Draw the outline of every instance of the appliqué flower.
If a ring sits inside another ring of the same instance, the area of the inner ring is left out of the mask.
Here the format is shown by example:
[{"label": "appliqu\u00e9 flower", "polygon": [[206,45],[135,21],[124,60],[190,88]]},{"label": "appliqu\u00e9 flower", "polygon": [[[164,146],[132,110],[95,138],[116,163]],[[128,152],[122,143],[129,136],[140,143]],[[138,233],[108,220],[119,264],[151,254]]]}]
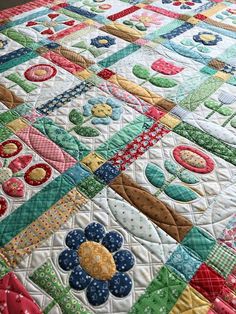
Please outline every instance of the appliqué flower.
[{"label": "appliqu\u00e9 flower", "polygon": [[141,23],[146,27],[150,27],[152,24],[159,25],[162,23],[159,17],[155,14],[149,14],[145,12],[141,13],[143,14],[137,15],[139,14],[134,14],[131,19],[131,20],[136,21]]},{"label": "appliqu\u00e9 flower", "polygon": [[8,44],[8,41],[6,40],[1,40],[0,38],[0,50],[4,49],[7,44]]},{"label": "appliqu\u00e9 flower", "polygon": [[[18,178],[23,176],[23,175],[20,171],[24,169],[31,163],[32,159],[32,155],[21,155],[15,158],[8,162],[7,158],[10,158],[17,155],[23,148],[22,144],[18,140],[10,139],[0,144],[0,157],[4,159],[4,163],[0,162],[0,183],[4,192],[8,195],[12,197],[23,197],[25,193],[25,185],[23,181]],[[47,181],[51,175],[51,168],[47,164],[39,163],[34,165],[27,169],[25,173],[24,178],[26,182],[30,185],[36,186],[41,184]],[[1,207],[7,205],[2,199],[1,201]]]},{"label": "appliqu\u00e9 flower", "polygon": [[101,96],[102,97],[93,98],[89,99],[86,105],[83,106],[83,115],[86,116],[92,116],[95,118],[92,118],[91,123],[94,124],[102,124],[106,125],[110,124],[113,120],[118,121],[122,113],[122,108],[120,102],[116,101],[115,100],[110,98],[106,98]]},{"label": "appliqu\u00e9 flower", "polygon": [[46,64],[38,64],[40,65],[36,65],[32,66],[25,71],[24,74],[27,80],[37,82],[42,82],[50,79],[55,76],[57,72],[56,68],[50,65]]},{"label": "appliqu\u00e9 flower", "polygon": [[211,46],[216,45],[220,41],[222,41],[222,39],[219,35],[211,33],[212,32],[199,32],[198,34],[193,36],[193,38],[195,42],[199,42],[205,45]]},{"label": "appliqu\u00e9 flower", "polygon": [[130,292],[132,288],[132,281],[129,275],[125,273],[131,269],[135,263],[135,259],[132,253],[126,249],[121,249],[124,241],[122,235],[116,231],[111,231],[107,232],[102,224],[95,222],[91,222],[84,230],[80,229],[76,229],[69,232],[66,237],[65,241],[68,248],[62,251],[59,256],[59,264],[62,269],[66,271],[71,271],[69,278],[69,283],[70,287],[76,290],[82,290],[86,289],[86,296],[91,305],[98,306],[106,302],[110,293],[117,297],[122,298],[127,296]]},{"label": "appliqu\u00e9 flower", "polygon": [[191,9],[194,5],[198,3],[202,3],[202,0],[190,0],[192,1],[188,0],[162,0],[162,3],[165,4],[172,4],[172,5],[180,7],[180,9]]},{"label": "appliqu\u00e9 flower", "polygon": [[92,39],[91,40],[91,45],[92,45],[98,48],[105,47],[107,48],[115,44],[116,43],[116,39],[112,37],[108,36],[98,36]]},{"label": "appliqu\u00e9 flower", "polygon": [[29,21],[26,25],[26,26],[31,27],[42,34],[43,35],[52,35],[57,32],[61,31],[69,26],[73,26],[75,23],[75,21],[69,19],[65,16],[55,13],[51,13],[49,14],[41,17],[35,20],[31,21]]}]

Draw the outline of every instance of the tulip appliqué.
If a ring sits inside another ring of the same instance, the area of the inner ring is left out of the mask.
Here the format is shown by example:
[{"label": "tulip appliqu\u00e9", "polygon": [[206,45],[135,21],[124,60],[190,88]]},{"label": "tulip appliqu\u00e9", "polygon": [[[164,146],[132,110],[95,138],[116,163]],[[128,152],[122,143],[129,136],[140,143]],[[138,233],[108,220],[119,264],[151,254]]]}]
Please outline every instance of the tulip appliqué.
[{"label": "tulip appliqu\u00e9", "polygon": [[210,53],[211,51],[212,50],[208,47],[211,46],[215,46],[219,43],[218,42],[222,41],[222,37],[217,34],[215,34],[210,32],[202,31],[204,32],[199,32],[199,33],[193,36],[193,40],[186,38],[181,41],[181,44],[187,47],[192,50],[196,50],[202,53]]},{"label": "tulip appliqu\u00e9", "polygon": [[[178,84],[176,80],[167,78],[162,76],[157,76],[156,72],[154,75],[149,69],[148,69],[142,65],[135,65],[132,70],[132,73],[138,78],[144,80],[140,85],[139,83],[140,86],[148,82],[157,87],[167,88],[171,88],[176,86]],[[151,68],[153,70],[158,73],[160,73],[168,76],[175,75],[181,72],[184,68],[182,67],[177,66],[161,58],[152,63]]]},{"label": "tulip appliqu\u00e9", "polygon": [[208,119],[214,115],[216,113],[217,113],[223,116],[228,116],[228,118],[223,122],[222,126],[224,127],[229,123],[234,128],[236,128],[236,112],[231,108],[228,106],[236,102],[236,96],[226,92],[219,93],[218,100],[215,100],[211,98],[208,99],[204,102],[204,106],[210,109],[211,109],[211,111],[206,117],[206,119]]},{"label": "tulip appliqu\u00e9", "polygon": [[[50,178],[52,171],[48,165],[44,163],[38,163],[28,167],[32,161],[33,157],[29,154],[17,155],[22,151],[23,147],[20,141],[11,139],[0,144],[0,156],[3,161],[0,161],[0,183],[4,192],[9,196],[15,198],[20,198],[24,197],[25,193],[25,182],[32,186],[38,186],[46,182]],[[8,206],[7,201],[4,196],[0,196],[0,216],[4,215],[7,210]],[[24,182],[21,178],[20,177],[24,178]],[[21,171],[27,169],[25,172]]]},{"label": "tulip appliqu\u00e9", "polygon": [[[173,156],[178,165],[171,160],[166,160],[164,163],[165,170],[170,174],[170,178],[166,179],[164,172],[159,166],[153,163],[149,163],[146,167],[145,174],[149,182],[154,186],[158,188],[157,192],[154,195],[158,197],[162,193],[164,193],[172,199],[180,202],[187,203],[192,202],[198,199],[201,194],[194,186],[200,182],[198,177],[192,173],[206,174],[211,172],[215,168],[214,163],[212,159],[207,155],[201,151],[193,147],[185,145],[181,145],[176,147],[173,151]],[[172,183],[177,178],[185,184],[177,183]]]}]

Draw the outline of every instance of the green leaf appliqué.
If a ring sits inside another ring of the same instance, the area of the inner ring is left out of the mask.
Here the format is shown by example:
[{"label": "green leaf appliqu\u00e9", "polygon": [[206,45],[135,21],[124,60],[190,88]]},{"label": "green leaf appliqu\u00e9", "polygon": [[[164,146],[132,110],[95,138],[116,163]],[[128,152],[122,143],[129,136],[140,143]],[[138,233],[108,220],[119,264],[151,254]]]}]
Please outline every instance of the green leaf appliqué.
[{"label": "green leaf appliqu\u00e9", "polygon": [[210,109],[215,110],[219,108],[220,107],[220,103],[218,101],[211,99],[207,99],[204,103],[205,106]]},{"label": "green leaf appliqu\u00e9", "polygon": [[216,111],[219,113],[224,116],[229,116],[233,113],[233,109],[231,108],[225,107],[225,106],[220,108]]},{"label": "green leaf appliqu\u00e9", "polygon": [[144,67],[140,65],[135,65],[132,70],[132,73],[137,77],[141,79],[148,79],[150,75],[150,74],[149,70]]},{"label": "green leaf appliqu\u00e9", "polygon": [[152,163],[150,163],[146,166],[145,173],[145,174],[149,182],[154,186],[158,188],[160,188],[164,185],[165,181],[165,176],[163,170],[158,166]]},{"label": "green leaf appliqu\u00e9", "polygon": [[175,175],[176,175],[178,171],[178,167],[177,166],[174,162],[170,160],[166,160],[164,163],[164,166],[165,168],[170,174]]},{"label": "green leaf appliqu\u00e9", "polygon": [[194,46],[195,44],[192,40],[188,39],[184,39],[181,41],[181,45],[182,44],[185,46]]},{"label": "green leaf appliqu\u00e9", "polygon": [[186,170],[184,170],[184,171],[180,173],[177,175],[180,180],[185,183],[190,184],[194,184],[199,182],[199,180],[195,175],[190,172]]},{"label": "green leaf appliqu\u00e9", "polygon": [[158,87],[167,88],[171,88],[177,85],[177,82],[175,80],[171,79],[169,79],[161,77],[151,77],[149,80],[150,83]]},{"label": "green leaf appliqu\u00e9", "polygon": [[190,202],[197,199],[199,195],[189,188],[178,184],[171,184],[167,186],[164,191],[169,197],[177,201],[186,202]]},{"label": "green leaf appliqu\u00e9", "polygon": [[69,118],[70,122],[71,122],[76,125],[77,125],[77,126],[82,124],[83,122],[83,117],[81,113],[75,109],[72,109],[72,110],[69,115]]},{"label": "green leaf appliqu\u00e9", "polygon": [[75,127],[74,130],[78,135],[89,137],[95,137],[101,134],[100,133],[98,130],[91,127],[87,127],[87,126],[85,127]]}]

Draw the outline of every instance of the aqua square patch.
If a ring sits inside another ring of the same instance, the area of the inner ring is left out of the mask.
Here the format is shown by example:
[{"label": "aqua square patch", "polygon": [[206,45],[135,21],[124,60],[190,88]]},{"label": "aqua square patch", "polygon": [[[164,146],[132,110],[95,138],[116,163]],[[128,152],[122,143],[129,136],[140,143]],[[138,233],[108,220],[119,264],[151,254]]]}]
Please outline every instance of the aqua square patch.
[{"label": "aqua square patch", "polygon": [[201,229],[197,227],[193,227],[186,236],[183,240],[181,244],[187,247],[191,250],[204,261],[205,261],[213,248],[216,242],[217,241]]},{"label": "aqua square patch", "polygon": [[202,263],[200,259],[196,256],[189,250],[180,244],[175,251],[172,254],[166,263],[166,265],[170,267],[174,272],[186,281],[189,282],[195,273]]}]

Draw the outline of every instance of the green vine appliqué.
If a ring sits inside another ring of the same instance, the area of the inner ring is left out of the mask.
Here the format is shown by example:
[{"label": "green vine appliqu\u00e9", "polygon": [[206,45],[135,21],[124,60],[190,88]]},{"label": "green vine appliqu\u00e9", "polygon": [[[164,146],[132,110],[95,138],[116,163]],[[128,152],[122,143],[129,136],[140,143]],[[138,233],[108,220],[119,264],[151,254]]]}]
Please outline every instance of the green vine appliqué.
[{"label": "green vine appliqu\u00e9", "polygon": [[95,137],[101,134],[100,133],[96,128],[95,128],[87,126],[83,126],[85,123],[92,119],[92,116],[91,116],[86,119],[84,119],[83,115],[78,111],[75,109],[74,109],[70,112],[69,117],[69,119],[75,126],[70,129],[69,132],[73,131],[75,132],[79,135],[87,137]]},{"label": "green vine appliqu\u00e9", "polygon": [[[143,82],[139,84],[140,86],[148,82],[155,86],[165,88],[170,88],[174,87],[178,84],[176,80],[163,77],[159,76],[158,77],[156,73],[154,74],[153,74],[145,67],[141,65],[135,65],[132,69],[132,73],[138,78],[144,80]],[[171,63],[166,61],[163,59],[159,59],[152,63],[151,68],[156,72],[161,73],[165,75],[173,75],[177,74],[183,70],[183,68],[182,67],[178,67]]]},{"label": "green vine appliqu\u00e9", "polygon": [[236,101],[236,96],[225,92],[221,92],[218,97],[218,101],[211,98],[206,100],[204,103],[204,106],[212,110],[206,117],[206,119],[208,119],[214,115],[216,113],[217,113],[224,116],[228,116],[228,118],[223,122],[222,126],[225,127],[229,122],[232,127],[236,128],[236,117],[235,119],[236,112],[234,112],[232,108],[228,107],[228,105],[230,105]]},{"label": "green vine appliqu\u00e9", "polygon": [[154,186],[158,188],[155,194],[157,197],[163,192],[171,198],[177,201],[186,202],[184,203],[190,202],[195,200],[200,196],[193,189],[187,186],[180,184],[172,183],[177,177],[184,183],[190,185],[198,183],[199,179],[193,174],[187,170],[181,167],[177,167],[177,166],[174,162],[170,160],[166,160],[164,164],[165,168],[171,176],[168,180],[167,180],[163,171],[160,167],[152,163],[148,163],[145,170],[145,174],[149,182]]}]

